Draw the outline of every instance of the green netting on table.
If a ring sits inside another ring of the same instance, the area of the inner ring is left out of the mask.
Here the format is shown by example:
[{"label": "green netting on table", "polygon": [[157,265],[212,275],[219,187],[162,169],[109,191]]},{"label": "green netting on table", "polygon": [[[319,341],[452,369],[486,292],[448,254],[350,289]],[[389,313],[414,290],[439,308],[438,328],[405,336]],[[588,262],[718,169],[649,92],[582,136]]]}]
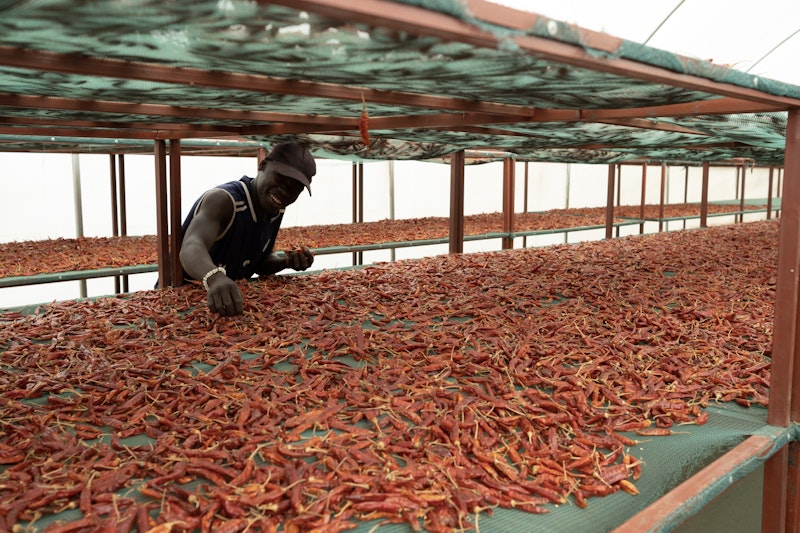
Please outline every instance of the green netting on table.
[{"label": "green netting on table", "polygon": [[[437,532],[467,526],[503,532],[512,524],[533,524],[544,529],[587,520],[594,525],[627,517],[751,434],[764,433],[780,446],[792,433],[764,424],[769,382],[769,350],[778,222],[770,221],[532,249],[436,257],[312,275],[282,276],[241,284],[246,312],[238,318],[216,317],[207,310],[203,288],[193,285],[110,298],[56,303],[0,315],[0,527],[65,516],[95,528],[92,516],[113,520],[152,520],[197,524],[203,521],[250,520],[303,528],[359,525],[363,532],[387,519],[405,523],[380,527],[408,529],[412,523]],[[670,428],[671,436],[641,435],[654,427]]]},{"label": "green netting on table", "polygon": [[[797,440],[797,428],[778,428],[765,425],[766,410],[758,408],[745,409],[733,403],[709,407],[709,422],[704,426],[693,426],[676,429],[676,433],[668,437],[642,437],[631,433],[630,437],[640,440],[632,449],[646,464],[645,474],[635,483],[640,493],[635,495],[620,492],[592,501],[586,509],[579,508],[572,503],[542,506],[546,514],[531,514],[511,509],[495,508],[490,516],[484,512],[473,518],[476,529],[484,532],[531,531],[546,533],[565,533],[576,531],[606,532],[613,529],[749,436],[762,435],[769,437],[774,444],[773,452],[790,441]],[[697,512],[732,484],[752,472],[768,459],[767,455],[752,460],[736,468],[729,476],[708,487],[682,507],[680,511],[655,527],[659,531],[669,531]],[[82,514],[77,509],[44,516],[30,525],[32,531],[42,531],[48,526],[59,522],[80,520]],[[407,524],[381,524],[379,519],[353,527],[352,531],[363,533],[374,531],[390,533],[403,533],[413,531]],[[143,479],[117,491],[119,497],[134,497],[145,499],[136,493],[148,481]],[[142,435],[124,440],[124,445],[133,447],[152,444],[154,440]],[[184,489],[190,491],[196,489],[200,481],[182,484]]]},{"label": "green netting on table", "polygon": [[[668,437],[645,437],[632,434],[631,438],[642,440],[633,447],[648,467],[636,484],[640,492],[636,496],[621,492],[592,501],[587,509],[581,509],[572,504],[548,507],[549,514],[533,515],[507,509],[496,509],[493,517],[481,517],[479,521],[480,531],[498,532],[513,531],[531,531],[546,533],[567,533],[577,531],[605,532],[610,531],[716,459],[751,435],[765,435],[774,442],[774,451],[790,441],[797,440],[797,428],[778,428],[766,425],[766,409],[746,409],[733,403],[719,405],[709,408],[709,422],[704,426],[690,426],[676,429],[677,433]],[[712,485],[686,504],[681,513],[670,517],[656,528],[660,531],[669,531],[701,509],[733,483],[750,473],[770,457],[764,456],[740,465],[729,478]],[[400,533],[411,531],[407,526],[382,526],[379,531]],[[369,531],[370,527],[364,526],[356,531]]]}]

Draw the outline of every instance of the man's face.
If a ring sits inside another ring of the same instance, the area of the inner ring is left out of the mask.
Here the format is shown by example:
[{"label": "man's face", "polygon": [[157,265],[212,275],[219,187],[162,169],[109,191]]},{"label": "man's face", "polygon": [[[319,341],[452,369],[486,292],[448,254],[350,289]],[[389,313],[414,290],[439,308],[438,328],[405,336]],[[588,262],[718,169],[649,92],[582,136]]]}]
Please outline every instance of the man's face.
[{"label": "man's face", "polygon": [[275,171],[275,167],[271,161],[267,161],[264,171],[259,176],[257,180],[256,187],[257,202],[263,209],[266,213],[277,213],[278,211],[295,202],[304,188],[303,184],[296,180],[290,177],[282,175]]}]

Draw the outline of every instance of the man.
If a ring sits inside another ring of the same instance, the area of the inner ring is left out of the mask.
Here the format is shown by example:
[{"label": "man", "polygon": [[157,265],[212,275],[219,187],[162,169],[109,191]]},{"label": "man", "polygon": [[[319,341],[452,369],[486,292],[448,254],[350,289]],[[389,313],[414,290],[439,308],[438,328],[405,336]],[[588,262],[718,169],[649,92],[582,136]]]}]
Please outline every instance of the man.
[{"label": "man", "polygon": [[256,178],[244,177],[209,190],[196,201],[182,226],[183,236],[180,257],[186,279],[201,280],[208,293],[207,302],[211,311],[227,317],[243,313],[243,296],[234,280],[251,278],[254,274],[270,275],[286,268],[305,270],[313,264],[314,254],[306,247],[279,255],[272,252],[285,208],[297,200],[304,187],[310,192],[311,179],[317,171],[313,156],[302,146],[295,143],[277,144],[260,163]]}]

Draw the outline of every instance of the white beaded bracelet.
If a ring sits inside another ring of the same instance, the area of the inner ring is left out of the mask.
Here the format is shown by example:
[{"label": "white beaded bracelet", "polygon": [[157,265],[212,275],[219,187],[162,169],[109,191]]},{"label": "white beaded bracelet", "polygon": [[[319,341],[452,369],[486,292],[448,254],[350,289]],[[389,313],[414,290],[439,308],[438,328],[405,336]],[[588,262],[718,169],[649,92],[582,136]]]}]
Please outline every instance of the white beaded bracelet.
[{"label": "white beaded bracelet", "polygon": [[208,283],[208,279],[216,273],[220,272],[224,275],[226,275],[226,271],[224,267],[218,266],[206,273],[203,278],[202,281],[204,287],[208,292],[209,288]]}]

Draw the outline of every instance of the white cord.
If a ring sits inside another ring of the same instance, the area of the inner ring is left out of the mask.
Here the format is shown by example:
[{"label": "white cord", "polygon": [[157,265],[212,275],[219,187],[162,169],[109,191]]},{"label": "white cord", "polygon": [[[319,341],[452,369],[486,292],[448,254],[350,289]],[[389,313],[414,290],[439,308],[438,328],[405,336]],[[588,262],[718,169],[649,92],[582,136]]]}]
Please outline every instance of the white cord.
[{"label": "white cord", "polygon": [[225,268],[221,266],[218,266],[206,273],[202,280],[203,285],[206,290],[209,291],[208,280],[209,278],[219,272],[225,275],[227,274]]}]

